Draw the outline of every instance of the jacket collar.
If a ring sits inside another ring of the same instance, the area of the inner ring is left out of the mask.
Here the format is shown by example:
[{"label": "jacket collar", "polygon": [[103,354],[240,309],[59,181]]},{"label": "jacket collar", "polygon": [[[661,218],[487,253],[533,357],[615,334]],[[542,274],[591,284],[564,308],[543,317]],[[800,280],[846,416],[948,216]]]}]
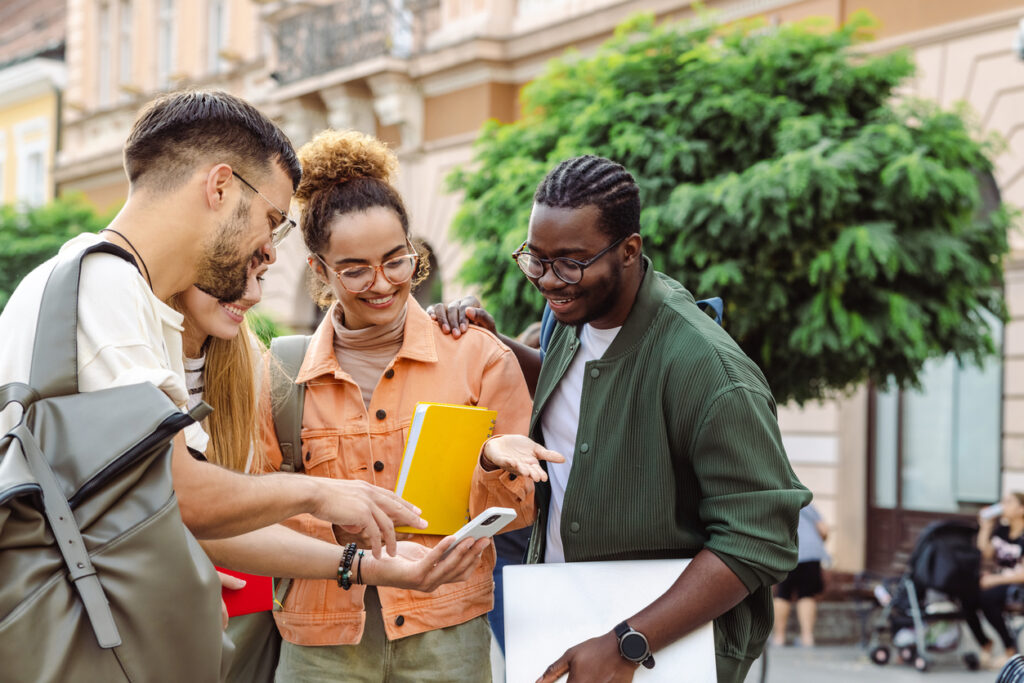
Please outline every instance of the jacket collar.
[{"label": "jacket collar", "polygon": [[621,329],[604,355],[605,358],[615,356],[625,351],[642,338],[650,328],[664,300],[670,292],[668,288],[656,274],[650,259],[645,254],[643,258],[644,268],[644,275],[633,305]]},{"label": "jacket collar", "polygon": [[[324,375],[331,375],[337,379],[351,379],[350,375],[341,368],[334,353],[334,329],[331,319],[338,305],[336,301],[328,310],[324,318],[312,335],[308,350],[295,380],[298,385]],[[435,323],[410,294],[403,335],[403,343],[396,356],[396,360],[402,358],[422,362],[437,362],[438,358],[434,333]]]}]

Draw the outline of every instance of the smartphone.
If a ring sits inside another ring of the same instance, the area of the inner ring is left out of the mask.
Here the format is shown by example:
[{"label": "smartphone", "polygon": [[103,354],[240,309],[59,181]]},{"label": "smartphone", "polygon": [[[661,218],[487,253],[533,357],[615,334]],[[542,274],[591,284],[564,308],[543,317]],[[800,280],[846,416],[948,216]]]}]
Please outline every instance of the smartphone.
[{"label": "smartphone", "polygon": [[517,517],[517,513],[512,508],[491,507],[481,513],[453,534],[456,541],[446,550],[442,557],[446,556],[450,551],[466,538],[478,539],[491,537],[510,523]]}]

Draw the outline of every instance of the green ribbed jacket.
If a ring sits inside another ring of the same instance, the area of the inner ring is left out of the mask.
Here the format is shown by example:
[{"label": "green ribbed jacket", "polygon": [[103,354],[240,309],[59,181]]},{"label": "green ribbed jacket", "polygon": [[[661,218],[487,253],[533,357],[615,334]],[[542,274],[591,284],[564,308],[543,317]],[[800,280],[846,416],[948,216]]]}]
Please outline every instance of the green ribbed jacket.
[{"label": "green ribbed jacket", "polygon": [[[655,271],[645,257],[646,273],[632,310],[616,338],[601,359],[587,363],[573,464],[562,509],[561,530],[566,561],[584,561],[694,557],[702,547],[713,551],[737,576],[752,594],[714,622],[720,681],[741,680],[752,660],[759,655],[773,625],[770,585],[781,581],[797,563],[797,527],[799,511],[812,497],[794,474],[783,447],[773,397],[762,373],[720,326],[697,308],[693,297],[680,284]],[[531,437],[542,442],[540,415],[579,346],[576,328],[558,324],[548,347],[537,386],[531,424]],[[538,514],[527,556],[529,563],[543,562],[550,488],[546,483],[535,488]],[[609,615],[615,620],[629,615]]]}]

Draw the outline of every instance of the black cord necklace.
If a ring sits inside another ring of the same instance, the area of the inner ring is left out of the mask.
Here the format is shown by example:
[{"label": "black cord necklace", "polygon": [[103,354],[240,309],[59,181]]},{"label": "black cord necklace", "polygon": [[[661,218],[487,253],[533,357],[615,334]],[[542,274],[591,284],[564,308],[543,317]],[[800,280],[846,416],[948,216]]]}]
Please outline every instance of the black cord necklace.
[{"label": "black cord necklace", "polygon": [[144,260],[141,255],[128,238],[118,231],[111,228],[103,228],[98,232],[110,232],[120,237],[134,253],[138,259],[141,265],[148,283],[152,291],[153,286],[148,269]]}]

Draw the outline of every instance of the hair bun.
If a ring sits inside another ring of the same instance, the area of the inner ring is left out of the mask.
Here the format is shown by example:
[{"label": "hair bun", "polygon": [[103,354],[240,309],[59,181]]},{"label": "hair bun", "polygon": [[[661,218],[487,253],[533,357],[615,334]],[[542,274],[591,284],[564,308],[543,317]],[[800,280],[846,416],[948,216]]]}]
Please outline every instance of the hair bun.
[{"label": "hair bun", "polygon": [[339,183],[361,177],[378,179],[389,183],[398,166],[397,156],[384,143],[372,136],[353,130],[340,131],[329,129],[323,131],[299,149],[298,157],[302,166],[302,178],[294,198],[301,203],[307,202],[315,193],[328,189]]}]

